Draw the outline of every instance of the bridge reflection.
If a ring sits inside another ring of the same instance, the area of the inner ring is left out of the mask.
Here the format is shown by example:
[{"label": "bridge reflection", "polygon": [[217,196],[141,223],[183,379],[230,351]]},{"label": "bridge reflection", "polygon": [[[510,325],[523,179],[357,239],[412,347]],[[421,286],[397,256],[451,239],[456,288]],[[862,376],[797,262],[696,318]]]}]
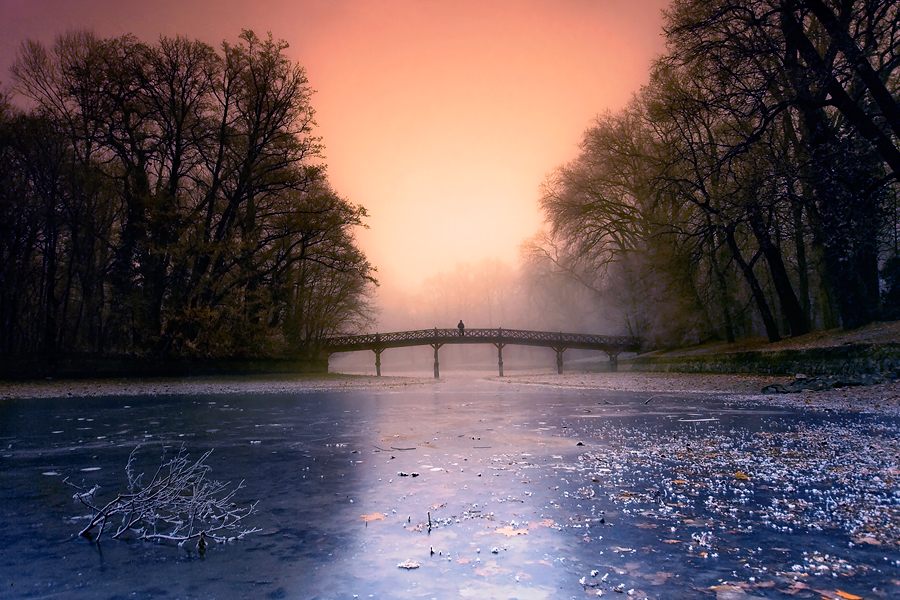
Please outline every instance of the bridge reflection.
[{"label": "bridge reflection", "polygon": [[614,372],[617,367],[617,357],[621,352],[639,350],[639,339],[628,336],[607,336],[587,334],[505,329],[436,329],[332,337],[323,339],[319,349],[326,357],[338,353],[368,350],[375,352],[376,375],[381,376],[381,354],[385,349],[428,345],[434,349],[434,377],[439,378],[439,349],[445,344],[492,344],[498,349],[499,376],[503,376],[503,363],[502,350],[507,345],[517,345],[547,347],[556,351],[558,374],[563,373],[563,352],[567,349],[583,349],[604,351],[609,355],[611,368]]}]

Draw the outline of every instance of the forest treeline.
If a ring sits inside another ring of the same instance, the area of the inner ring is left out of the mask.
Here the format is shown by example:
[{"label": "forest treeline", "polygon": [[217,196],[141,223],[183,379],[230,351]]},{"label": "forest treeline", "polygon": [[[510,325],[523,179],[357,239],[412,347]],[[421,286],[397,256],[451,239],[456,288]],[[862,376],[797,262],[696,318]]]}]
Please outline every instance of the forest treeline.
[{"label": "forest treeline", "polygon": [[900,319],[900,222],[898,200],[900,168],[900,17],[897,0],[675,0],[666,12],[666,52],[653,64],[650,81],[623,111],[600,116],[584,134],[578,158],[556,170],[543,187],[541,205],[550,227],[525,245],[526,271],[536,288],[545,290],[586,289],[614,320],[655,346],[764,335],[771,341],[819,328],[856,328],[872,321]]},{"label": "forest treeline", "polygon": [[185,357],[299,356],[324,335],[355,331],[371,319],[369,296],[375,271],[354,241],[352,228],[363,225],[366,210],[340,197],[329,185],[314,124],[306,72],[284,55],[287,44],[244,31],[236,44],[223,43],[220,49],[182,37],[164,38],[151,45],[130,36],[102,39],[89,32],[66,32],[51,46],[25,41],[11,70],[11,89],[28,100],[27,110],[14,106],[10,93],[0,98],[0,355],[53,357],[76,354],[162,358]]}]

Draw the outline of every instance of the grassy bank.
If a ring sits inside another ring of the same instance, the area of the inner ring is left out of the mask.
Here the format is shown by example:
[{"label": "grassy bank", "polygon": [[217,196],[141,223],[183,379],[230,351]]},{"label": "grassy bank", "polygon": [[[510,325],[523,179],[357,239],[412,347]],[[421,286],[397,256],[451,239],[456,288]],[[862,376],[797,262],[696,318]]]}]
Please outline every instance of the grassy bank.
[{"label": "grassy bank", "polygon": [[839,329],[820,331],[771,343],[764,339],[741,340],[735,343],[715,342],[690,347],[655,351],[642,354],[619,364],[622,369],[692,373],[741,373],[775,375],[791,375],[799,373],[810,375],[845,375],[894,373],[900,378],[900,322],[872,323],[864,328],[850,331]]},{"label": "grassy bank", "polygon": [[328,373],[327,359],[289,358],[279,359],[267,358],[189,359],[154,359],[126,357],[69,356],[50,361],[42,357],[33,357],[22,359],[5,359],[0,366],[0,379],[13,380],[54,378],[63,379],[140,377],[180,377],[226,375],[307,374],[319,374]]}]

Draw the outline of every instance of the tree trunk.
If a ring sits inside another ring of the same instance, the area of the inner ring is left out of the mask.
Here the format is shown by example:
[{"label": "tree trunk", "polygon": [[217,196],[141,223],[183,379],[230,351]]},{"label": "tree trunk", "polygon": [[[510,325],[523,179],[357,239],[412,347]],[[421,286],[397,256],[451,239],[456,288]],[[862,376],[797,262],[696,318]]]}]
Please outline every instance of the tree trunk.
[{"label": "tree trunk", "polygon": [[808,322],[797,298],[792,285],[779,248],[772,242],[767,225],[761,215],[759,205],[751,204],[747,208],[750,225],[768,265],[772,278],[773,283],[792,336],[804,335],[810,331]]},{"label": "tree trunk", "polygon": [[795,198],[791,205],[793,221],[792,225],[793,229],[794,243],[796,254],[798,277],[798,289],[801,304],[804,315],[811,328],[812,327],[809,282],[809,267],[806,254],[806,246],[804,237],[803,216],[803,204]]},{"label": "tree trunk", "polygon": [[749,286],[770,342],[777,342],[781,339],[775,319],[770,309],[761,286],[753,271],[753,263],[755,258],[749,264],[744,260],[739,247],[735,239],[733,228],[729,227],[725,229],[727,243],[734,259],[739,266]]}]

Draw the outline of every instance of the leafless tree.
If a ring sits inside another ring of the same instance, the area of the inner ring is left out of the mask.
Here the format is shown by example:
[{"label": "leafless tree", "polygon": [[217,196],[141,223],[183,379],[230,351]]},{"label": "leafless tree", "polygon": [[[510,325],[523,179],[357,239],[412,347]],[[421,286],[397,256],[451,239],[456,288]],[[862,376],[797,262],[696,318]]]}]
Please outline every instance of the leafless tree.
[{"label": "leafless tree", "polygon": [[866,0],[674,0],[666,14],[667,53],[654,62],[649,83],[625,111],[600,117],[585,133],[579,158],[559,168],[549,179],[540,203],[549,224],[549,237],[528,246],[531,272],[574,280],[605,300],[630,288],[626,323],[634,315],[644,338],[683,344],[702,337],[766,334],[773,343],[783,335],[803,335],[815,327],[857,327],[890,313],[880,291],[891,283],[888,266],[896,255],[900,160],[900,1]]},{"label": "leafless tree", "polygon": [[329,185],[315,126],[310,89],[304,69],[286,57],[287,43],[242,31],[237,44],[223,43],[219,49],[181,36],[147,44],[130,35],[105,39],[88,32],[65,32],[52,46],[26,40],[11,71],[13,91],[30,100],[31,110],[17,110],[4,94],[0,101],[0,354],[49,356],[79,353],[169,358],[300,357],[324,334],[353,331],[367,321],[375,271],[352,237],[367,215],[365,209],[339,196]]}]

